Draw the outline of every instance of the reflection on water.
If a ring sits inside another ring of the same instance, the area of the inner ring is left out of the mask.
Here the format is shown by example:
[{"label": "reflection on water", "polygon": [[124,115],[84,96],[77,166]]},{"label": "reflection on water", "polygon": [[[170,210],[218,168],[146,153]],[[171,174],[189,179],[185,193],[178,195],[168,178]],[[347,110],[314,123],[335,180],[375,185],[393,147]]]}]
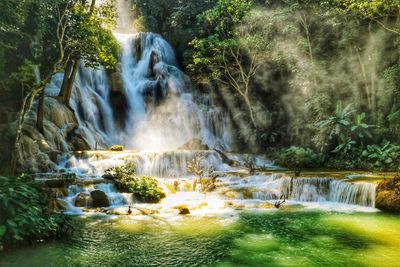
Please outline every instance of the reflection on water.
[{"label": "reflection on water", "polygon": [[178,216],[174,217],[150,216],[127,216],[91,218],[76,218],[76,231],[73,236],[65,240],[39,245],[1,254],[0,259],[0,266],[147,266],[399,266],[400,258],[400,216],[381,213],[349,213],[302,211],[291,212],[285,211],[275,211],[273,212],[244,212],[238,217],[223,218],[217,217]]}]

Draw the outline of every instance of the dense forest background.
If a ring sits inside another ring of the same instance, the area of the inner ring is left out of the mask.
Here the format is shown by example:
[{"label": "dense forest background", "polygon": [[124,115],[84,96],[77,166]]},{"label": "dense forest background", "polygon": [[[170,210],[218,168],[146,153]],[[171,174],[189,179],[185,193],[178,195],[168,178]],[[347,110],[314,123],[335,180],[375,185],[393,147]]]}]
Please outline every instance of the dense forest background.
[{"label": "dense forest background", "polygon": [[[179,0],[133,0],[132,5],[135,30],[160,33],[171,43],[177,55],[180,67],[192,78],[194,89],[211,95],[213,102],[226,108],[232,118],[238,141],[237,151],[266,153],[286,163],[295,157],[300,159],[292,164],[302,164],[306,167],[365,168],[397,169],[400,156],[400,45],[400,5],[398,1],[330,0],[325,1],[303,0],[266,1],[228,0],[183,1]],[[0,83],[1,96],[0,119],[2,133],[0,137],[2,165],[9,163],[13,149],[17,116],[24,98],[38,82],[51,73],[59,52],[57,45],[57,12],[69,1],[20,1],[4,0],[0,4],[3,14],[0,19]],[[81,40],[72,54],[96,64],[105,64],[112,69],[118,49],[109,32],[98,29],[93,21],[89,25],[82,22],[71,20],[74,26],[69,34],[71,40]],[[69,64],[66,59],[59,72]],[[97,12],[110,12],[111,8]]]}]

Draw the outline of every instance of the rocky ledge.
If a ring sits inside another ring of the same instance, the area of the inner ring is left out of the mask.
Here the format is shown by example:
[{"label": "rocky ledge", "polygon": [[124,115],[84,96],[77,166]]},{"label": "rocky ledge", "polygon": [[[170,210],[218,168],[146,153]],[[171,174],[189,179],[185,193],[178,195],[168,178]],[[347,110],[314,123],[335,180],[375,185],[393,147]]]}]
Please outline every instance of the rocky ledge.
[{"label": "rocky ledge", "polygon": [[398,175],[391,179],[385,179],[381,181],[378,185],[376,189],[376,199],[375,204],[376,208],[386,211],[395,212],[400,212],[400,176]]}]

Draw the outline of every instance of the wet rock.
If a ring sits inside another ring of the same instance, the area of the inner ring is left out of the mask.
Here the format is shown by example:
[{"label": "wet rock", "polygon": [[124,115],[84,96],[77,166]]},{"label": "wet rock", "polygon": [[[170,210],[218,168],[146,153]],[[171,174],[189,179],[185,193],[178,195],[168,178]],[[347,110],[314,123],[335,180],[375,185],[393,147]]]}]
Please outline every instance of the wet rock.
[{"label": "wet rock", "polygon": [[149,76],[151,77],[155,77],[156,75],[154,70],[154,66],[160,61],[159,58],[160,58],[157,52],[156,51],[152,51],[151,53],[149,65]]},{"label": "wet rock", "polygon": [[17,163],[17,170],[20,171],[36,173],[39,172],[49,172],[56,169],[56,162],[59,154],[70,150],[70,145],[67,140],[72,131],[77,127],[77,122],[74,113],[69,108],[62,104],[56,99],[52,97],[45,97],[44,130],[43,134],[36,129],[36,105],[32,106],[31,110],[27,112],[24,125],[23,124],[22,135],[20,140],[21,148],[21,157]]},{"label": "wet rock", "polygon": [[56,205],[58,209],[58,210],[63,211],[66,209],[67,205],[66,201],[62,199],[57,199],[56,201]]},{"label": "wet rock", "polygon": [[200,139],[195,138],[193,139],[192,139],[187,142],[177,149],[182,150],[209,150],[209,147],[207,145],[203,144],[202,143]]},{"label": "wet rock", "polygon": [[91,148],[87,141],[80,135],[76,135],[72,137],[70,142],[73,150],[76,151],[81,151],[90,150]]},{"label": "wet rock", "polygon": [[111,74],[111,88],[112,92],[118,92],[122,94],[125,94],[125,89],[124,89],[122,76],[120,72],[115,72]]},{"label": "wet rock", "polygon": [[110,206],[110,202],[106,194],[102,191],[98,190],[95,190],[91,192],[90,195],[92,199],[92,206],[95,207],[106,207]]},{"label": "wet rock", "polygon": [[214,149],[214,151],[215,151],[219,154],[222,159],[223,163],[227,164],[231,166],[239,166],[240,164],[239,162],[232,160],[223,152],[217,149]]},{"label": "wet rock", "polygon": [[232,190],[224,192],[224,196],[230,199],[243,199],[244,197],[242,193]]},{"label": "wet rock", "polygon": [[226,207],[224,208],[232,208],[238,210],[244,210],[246,208],[244,204],[236,203],[235,203],[231,201],[227,201],[224,206]]},{"label": "wet rock", "polygon": [[271,203],[265,202],[267,203],[262,203],[257,205],[256,208],[263,209],[270,209],[274,208],[274,204],[273,206]]},{"label": "wet rock", "polygon": [[138,61],[141,59],[142,55],[142,48],[141,44],[142,38],[142,33],[140,33],[136,36],[135,37],[134,46],[133,48],[135,52],[136,57]]},{"label": "wet rock", "polygon": [[379,183],[376,189],[376,195],[375,204],[376,208],[386,211],[396,212],[400,212],[400,177],[396,177],[392,179],[385,179]]},{"label": "wet rock", "polygon": [[190,211],[187,205],[180,205],[173,207],[173,208],[178,210],[178,214],[183,215],[191,214],[190,213]]},{"label": "wet rock", "polygon": [[74,204],[77,207],[91,207],[92,205],[92,199],[89,193],[81,192],[75,197]]},{"label": "wet rock", "polygon": [[137,208],[135,209],[139,210],[142,215],[148,215],[159,214],[159,210],[144,208]]}]

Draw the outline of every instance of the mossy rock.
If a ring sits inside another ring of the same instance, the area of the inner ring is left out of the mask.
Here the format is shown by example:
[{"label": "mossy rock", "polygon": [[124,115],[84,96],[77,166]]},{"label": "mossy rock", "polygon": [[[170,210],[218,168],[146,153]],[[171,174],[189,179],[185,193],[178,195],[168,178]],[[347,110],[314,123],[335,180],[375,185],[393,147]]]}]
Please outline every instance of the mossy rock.
[{"label": "mossy rock", "polygon": [[74,204],[77,207],[91,207],[92,205],[92,199],[89,193],[81,192],[75,197]]},{"label": "mossy rock", "polygon": [[177,211],[179,211],[178,214],[183,215],[185,215],[190,214],[190,210],[189,210],[188,206],[183,204],[184,205],[179,205],[172,208],[179,210]]},{"label": "mossy rock", "polygon": [[376,192],[376,197],[375,204],[376,208],[386,211],[396,212],[400,212],[400,177],[396,177],[393,179],[386,179],[380,182],[377,187]]},{"label": "mossy rock", "polygon": [[91,192],[90,195],[92,199],[92,206],[95,207],[106,207],[110,206],[110,202],[106,194],[102,191],[98,190],[95,190]]},{"label": "mossy rock", "polygon": [[124,149],[125,148],[121,145],[112,145],[109,149],[109,150],[114,151],[123,151]]},{"label": "mossy rock", "polygon": [[376,208],[386,211],[399,212],[400,212],[400,195],[394,191],[384,190],[386,191],[381,191],[377,193],[376,198]]}]

